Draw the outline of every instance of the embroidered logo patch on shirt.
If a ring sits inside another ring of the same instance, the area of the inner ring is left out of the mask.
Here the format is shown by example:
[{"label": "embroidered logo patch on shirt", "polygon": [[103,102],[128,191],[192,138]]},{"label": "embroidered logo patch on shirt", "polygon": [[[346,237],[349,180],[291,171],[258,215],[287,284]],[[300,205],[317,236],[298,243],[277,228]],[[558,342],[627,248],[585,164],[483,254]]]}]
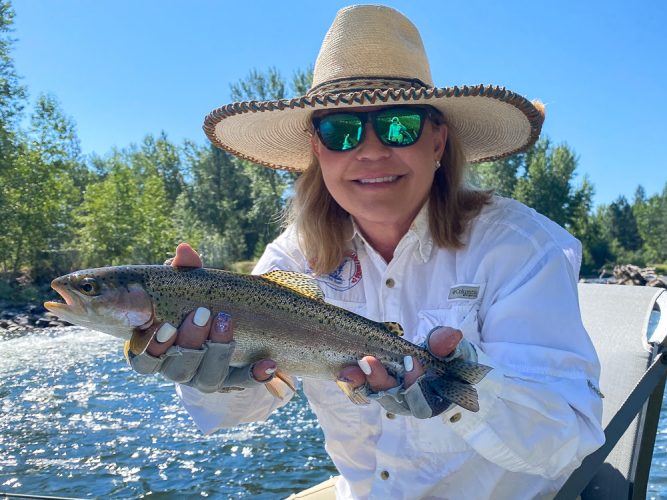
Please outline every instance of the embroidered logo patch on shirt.
[{"label": "embroidered logo patch on shirt", "polygon": [[320,277],[316,278],[320,284],[331,288],[338,291],[345,291],[350,289],[359,283],[362,277],[362,271],[360,262],[356,253],[348,253],[345,257],[343,261],[336,270],[324,277]]},{"label": "embroidered logo patch on shirt", "polygon": [[450,288],[448,298],[450,300],[475,300],[479,297],[480,293],[480,285],[468,284],[459,284],[461,285],[456,285]]}]

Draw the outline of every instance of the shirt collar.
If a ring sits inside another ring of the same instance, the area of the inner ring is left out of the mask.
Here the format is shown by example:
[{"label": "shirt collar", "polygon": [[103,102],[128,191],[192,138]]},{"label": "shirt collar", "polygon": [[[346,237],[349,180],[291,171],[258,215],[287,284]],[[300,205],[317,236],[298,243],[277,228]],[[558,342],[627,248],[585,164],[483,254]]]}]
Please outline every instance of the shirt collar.
[{"label": "shirt collar", "polygon": [[[397,247],[397,251],[410,241],[416,238],[418,243],[416,254],[424,263],[429,260],[433,246],[433,240],[431,236],[429,225],[429,217],[428,200],[423,206],[413,221],[408,231],[402,238]],[[352,239],[361,242],[373,249],[371,244],[366,240],[353,217],[351,217],[353,228],[353,234]]]}]

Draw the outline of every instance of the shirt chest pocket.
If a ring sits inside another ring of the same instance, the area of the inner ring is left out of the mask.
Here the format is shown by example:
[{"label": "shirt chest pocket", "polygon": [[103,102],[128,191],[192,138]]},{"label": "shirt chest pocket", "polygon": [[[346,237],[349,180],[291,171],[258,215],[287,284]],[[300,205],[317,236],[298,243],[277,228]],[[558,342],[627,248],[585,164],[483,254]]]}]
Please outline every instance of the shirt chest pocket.
[{"label": "shirt chest pocket", "polygon": [[[456,301],[441,308],[423,309],[418,312],[417,343],[423,342],[430,331],[439,326],[447,326],[459,329],[463,332],[464,337],[473,343],[478,343],[479,339],[478,317],[479,307],[479,301]],[[452,427],[456,425],[457,419],[450,421],[440,416],[422,420],[410,419],[409,426],[417,444],[423,452],[440,453],[451,453],[469,451],[470,447],[455,431]],[[467,411],[460,408],[461,413]]]},{"label": "shirt chest pocket", "polygon": [[447,326],[461,330],[466,339],[474,344],[478,344],[480,340],[480,332],[479,315],[480,301],[466,301],[453,303],[443,308],[431,309],[423,309],[418,312],[418,322],[416,343],[420,343],[424,341],[431,330],[439,326]]}]

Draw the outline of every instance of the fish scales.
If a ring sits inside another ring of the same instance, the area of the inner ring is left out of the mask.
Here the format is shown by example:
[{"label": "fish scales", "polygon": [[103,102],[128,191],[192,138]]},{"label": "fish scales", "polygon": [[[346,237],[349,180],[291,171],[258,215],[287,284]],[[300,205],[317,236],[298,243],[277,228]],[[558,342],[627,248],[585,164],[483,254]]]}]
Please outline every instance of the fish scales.
[{"label": "fish scales", "polygon": [[[222,271],[189,270],[176,273],[147,273],[145,277],[148,291],[156,302],[156,317],[178,325],[188,312],[201,304],[214,312],[224,311],[231,315],[235,324],[236,355],[232,361],[232,365],[242,365],[265,358],[273,358],[285,370],[295,375],[305,375],[329,378],[337,373],[343,364],[352,364],[365,355],[373,353],[397,375],[403,375],[402,356],[411,355],[427,361],[428,352],[386,331],[384,325],[368,320],[341,308],[315,302],[258,276],[239,275]],[[337,345],[340,350],[334,352],[321,348],[316,345]],[[161,298],[156,290],[166,290]],[[307,358],[313,361],[305,367]],[[191,298],[187,301],[183,300],[184,295]]]}]

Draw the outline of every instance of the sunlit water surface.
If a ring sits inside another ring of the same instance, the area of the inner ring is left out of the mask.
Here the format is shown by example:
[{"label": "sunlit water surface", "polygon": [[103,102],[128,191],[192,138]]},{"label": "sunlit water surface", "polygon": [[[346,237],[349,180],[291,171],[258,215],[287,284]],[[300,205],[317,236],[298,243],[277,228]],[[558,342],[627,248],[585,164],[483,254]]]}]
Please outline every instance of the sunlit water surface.
[{"label": "sunlit water surface", "polygon": [[[280,499],[330,477],[336,471],[324,450],[323,435],[303,396],[295,399],[265,422],[249,424],[208,436],[202,435],[179,404],[171,385],[156,377],[140,376],[129,369],[123,359],[120,342],[108,336],[76,327],[41,330],[11,338],[0,338],[0,491],[74,497],[161,498],[189,497]],[[661,415],[647,498],[667,498],[667,411]]]}]

